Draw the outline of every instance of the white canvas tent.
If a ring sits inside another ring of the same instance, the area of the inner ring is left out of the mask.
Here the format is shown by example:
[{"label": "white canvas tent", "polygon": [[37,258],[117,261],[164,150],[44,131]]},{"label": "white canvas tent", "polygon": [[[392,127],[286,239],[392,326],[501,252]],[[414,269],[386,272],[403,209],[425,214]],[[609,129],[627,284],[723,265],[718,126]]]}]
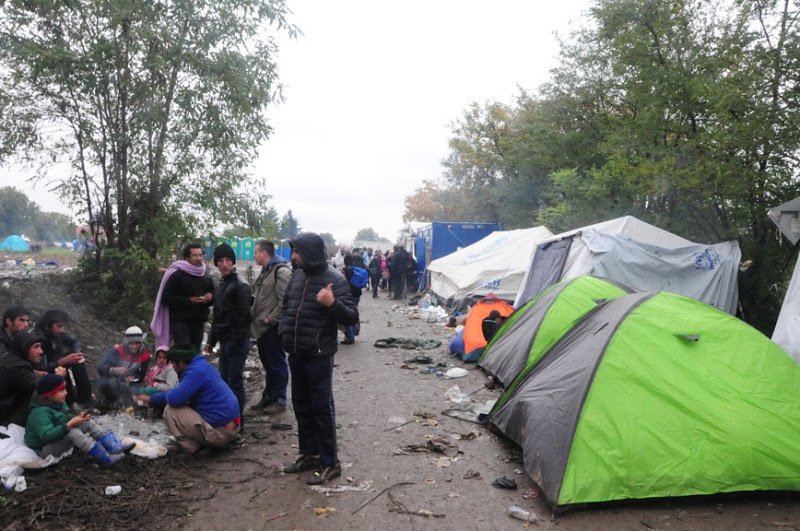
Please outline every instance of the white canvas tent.
[{"label": "white canvas tent", "polygon": [[[772,340],[780,346],[796,360],[800,362],[800,256],[793,272],[772,336]],[[767,214],[792,244],[796,246],[800,238],[800,196],[777,207],[770,209]]]},{"label": "white canvas tent", "polygon": [[431,290],[441,297],[459,299],[469,295],[483,295],[493,293],[500,298],[510,299],[514,298],[525,274],[529,261],[529,253],[541,241],[553,235],[544,225],[530,228],[506,231],[495,231],[477,242],[431,262],[428,267],[430,274]]},{"label": "white canvas tent", "polygon": [[668,291],[697,299],[733,314],[738,302],[737,276],[741,252],[737,242],[733,241],[710,245],[698,244],[630,216],[626,216],[556,235],[542,242],[532,251],[526,276],[515,298],[515,306],[519,307],[553,283],[585,274],[591,274],[617,281],[637,291]]}]

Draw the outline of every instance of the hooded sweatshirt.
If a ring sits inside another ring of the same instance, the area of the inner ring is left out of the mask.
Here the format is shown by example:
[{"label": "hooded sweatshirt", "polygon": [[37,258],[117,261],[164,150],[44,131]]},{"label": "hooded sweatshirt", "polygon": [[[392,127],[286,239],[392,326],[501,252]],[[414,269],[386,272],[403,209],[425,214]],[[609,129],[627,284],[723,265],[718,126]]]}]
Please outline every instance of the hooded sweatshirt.
[{"label": "hooded sweatshirt", "polygon": [[26,425],[29,404],[36,387],[37,380],[33,371],[33,367],[27,358],[28,349],[36,342],[41,342],[41,339],[32,334],[23,332],[14,335],[13,349],[0,356],[0,425],[5,426],[12,423],[22,426]]},{"label": "hooded sweatshirt", "polygon": [[[358,310],[352,297],[349,284],[342,274],[327,264],[324,241],[315,233],[301,233],[290,241],[291,248],[302,257],[304,263],[290,278],[283,301],[283,314],[280,322],[279,333],[284,350],[291,355],[308,356],[325,356],[334,354],[338,347],[338,325],[350,326],[358,322]],[[328,284],[333,284],[334,303],[329,309],[316,301],[317,293]]]}]

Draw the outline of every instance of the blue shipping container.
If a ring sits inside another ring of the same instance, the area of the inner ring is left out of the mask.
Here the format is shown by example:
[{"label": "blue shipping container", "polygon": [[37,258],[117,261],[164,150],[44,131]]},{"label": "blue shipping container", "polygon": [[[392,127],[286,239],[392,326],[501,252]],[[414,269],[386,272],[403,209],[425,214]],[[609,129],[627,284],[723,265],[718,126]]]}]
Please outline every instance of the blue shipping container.
[{"label": "blue shipping container", "polygon": [[418,230],[415,250],[420,272],[424,271],[432,260],[440,258],[478,241],[495,231],[500,230],[500,224],[495,223],[438,222],[434,222]]}]

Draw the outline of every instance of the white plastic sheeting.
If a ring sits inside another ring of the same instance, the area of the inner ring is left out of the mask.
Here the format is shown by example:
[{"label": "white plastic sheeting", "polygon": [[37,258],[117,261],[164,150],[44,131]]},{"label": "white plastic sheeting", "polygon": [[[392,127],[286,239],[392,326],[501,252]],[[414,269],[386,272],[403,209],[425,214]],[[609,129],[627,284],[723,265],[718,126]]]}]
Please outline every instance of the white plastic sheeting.
[{"label": "white plastic sheeting", "polygon": [[771,339],[780,346],[797,361],[800,362],[800,255],[788,287],[780,313]]},{"label": "white plastic sheeting", "polygon": [[515,297],[530,262],[530,254],[539,242],[552,236],[552,232],[543,226],[507,231],[496,231],[471,245],[431,262],[428,267],[431,275],[431,290],[442,298],[454,297],[459,299],[469,295],[485,295],[493,293],[500,298],[509,299]]},{"label": "white plastic sheeting", "polygon": [[[735,313],[738,300],[737,276],[741,252],[737,242],[733,241],[711,245],[697,244],[630,216],[626,216],[557,235],[544,241],[539,245],[571,239],[568,253],[556,281],[573,278],[587,273],[616,281],[638,291],[668,291],[703,301],[731,314]],[[536,249],[529,258],[530,267],[515,299],[515,306],[519,307],[538,293],[532,293],[528,285],[536,282],[543,272],[537,272]]]}]

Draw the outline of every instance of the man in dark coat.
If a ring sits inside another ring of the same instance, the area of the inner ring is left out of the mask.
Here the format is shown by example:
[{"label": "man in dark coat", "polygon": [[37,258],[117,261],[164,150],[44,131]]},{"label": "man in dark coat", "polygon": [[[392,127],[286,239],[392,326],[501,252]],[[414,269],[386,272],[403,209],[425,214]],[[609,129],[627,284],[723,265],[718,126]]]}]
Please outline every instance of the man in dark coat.
[{"label": "man in dark coat", "polygon": [[177,260],[171,264],[164,274],[157,296],[151,325],[157,344],[167,345],[172,337],[175,344],[191,343],[199,354],[201,348],[205,323],[208,319],[209,309],[212,303],[214,288],[213,281],[207,274],[202,247],[197,243],[186,245],[183,251],[183,260]]},{"label": "man in dark coat", "polygon": [[292,261],[296,269],[287,286],[279,332],[284,349],[289,355],[291,374],[292,402],[298,426],[300,456],[294,463],[284,466],[284,472],[295,473],[310,470],[316,470],[306,481],[311,485],[324,483],[339,476],[342,472],[337,455],[335,413],[332,386],[334,355],[337,351],[338,325],[355,325],[358,321],[358,311],[352,297],[349,284],[343,275],[327,264],[324,241],[316,233],[301,233],[291,240]]},{"label": "man in dark coat", "polygon": [[390,281],[392,285],[392,289],[393,299],[400,300],[403,298],[406,285],[409,262],[409,256],[406,250],[400,246],[395,246],[393,256],[390,267]]},{"label": "man in dark coat", "polygon": [[25,332],[18,332],[15,336],[11,351],[0,354],[0,425],[5,426],[12,423],[25,427],[31,398],[36,388],[37,379],[33,369],[41,363],[42,353],[42,340],[35,335]]},{"label": "man in dark coat", "polygon": [[220,342],[219,370],[223,379],[229,386],[238,399],[240,418],[242,415],[245,402],[245,394],[243,376],[245,362],[250,347],[251,305],[252,291],[250,286],[239,278],[235,268],[236,258],[234,250],[226,242],[214,248],[214,262],[222,277],[214,295],[213,321],[205,351],[209,354],[218,341]]},{"label": "man in dark coat", "polygon": [[0,328],[0,355],[13,351],[14,347],[13,339],[16,334],[28,331],[30,319],[30,314],[28,310],[21,306],[11,306],[5,310],[3,315],[2,328]]},{"label": "man in dark coat", "polygon": [[66,379],[67,395],[66,403],[70,405],[77,404],[80,409],[88,409],[93,397],[91,383],[85,363],[85,357],[81,350],[81,346],[77,340],[65,332],[69,321],[69,316],[64,310],[52,309],[46,311],[36,324],[33,332],[42,339],[43,357],[37,369],[55,374],[57,366],[66,368],[66,374],[62,376]]}]

